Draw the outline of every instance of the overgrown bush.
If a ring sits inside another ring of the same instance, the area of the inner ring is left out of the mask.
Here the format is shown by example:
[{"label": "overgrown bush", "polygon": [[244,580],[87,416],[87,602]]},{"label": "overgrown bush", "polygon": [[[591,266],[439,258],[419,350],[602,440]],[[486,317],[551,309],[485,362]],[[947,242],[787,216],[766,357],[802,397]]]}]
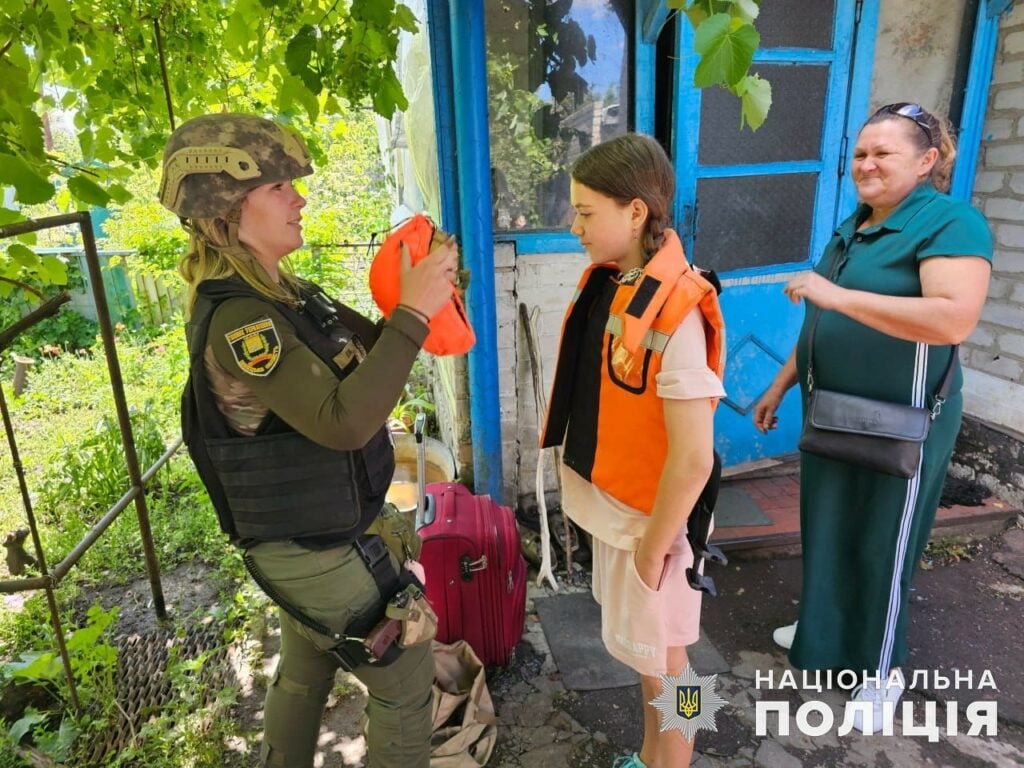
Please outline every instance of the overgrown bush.
[{"label": "overgrown bush", "polygon": [[[82,522],[98,513],[102,513],[127,491],[130,486],[120,428],[113,414],[104,414],[91,433],[60,451],[64,461],[52,463],[41,482],[37,507],[40,517],[60,528],[68,530],[68,521],[76,518]],[[130,416],[135,447],[141,471],[154,464],[167,448],[151,402],[146,402],[142,408],[131,411]],[[151,482],[153,488],[159,488],[163,478],[158,473]]]}]

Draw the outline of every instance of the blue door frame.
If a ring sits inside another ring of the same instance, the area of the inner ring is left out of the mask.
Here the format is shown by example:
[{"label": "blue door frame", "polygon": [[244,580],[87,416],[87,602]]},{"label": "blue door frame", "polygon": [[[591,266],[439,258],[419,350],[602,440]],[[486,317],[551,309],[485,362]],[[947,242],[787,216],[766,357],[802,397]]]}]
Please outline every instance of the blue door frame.
[{"label": "blue door frame", "polygon": [[[466,302],[479,341],[469,355],[469,381],[475,489],[502,499],[502,466],[493,253],[492,211],[484,17],[484,0],[428,0],[441,189],[442,223],[460,236],[465,262],[472,274]],[[970,198],[997,41],[998,14],[1010,8],[1012,0],[984,0],[979,7],[961,124],[960,161],[954,171],[952,194]],[[842,127],[828,126],[822,137],[828,144],[819,163],[822,169],[844,165],[838,154],[854,143],[857,129],[867,115],[879,6],[872,0],[837,0],[837,18],[853,4],[859,21],[856,36],[839,44],[853,46],[846,51],[850,64]],[[856,194],[846,178],[837,188],[820,185],[808,259],[803,263],[742,271],[742,275],[725,275],[728,297],[742,303],[751,286],[784,279],[780,275],[807,267],[817,259],[838,217],[852,209]],[[637,0],[635,129],[647,133],[653,131],[653,91],[639,86],[642,81],[653,87],[654,40],[669,16],[663,0]],[[691,137],[672,149],[681,179],[677,220],[684,223],[696,200],[684,190],[696,188],[696,178],[724,172],[696,167],[696,131],[686,131]],[[774,434],[754,452],[765,456],[794,450],[799,422],[798,404],[792,392],[780,411],[791,427]],[[517,252],[578,250],[568,231],[536,235],[536,242],[517,242]],[[700,93],[685,87],[678,89],[676,125],[697,125]],[[679,68],[693,72],[692,33],[687,24],[679,25]],[[761,51],[757,62],[789,61],[794,51]],[[766,169],[740,168],[740,172],[755,173]]]}]

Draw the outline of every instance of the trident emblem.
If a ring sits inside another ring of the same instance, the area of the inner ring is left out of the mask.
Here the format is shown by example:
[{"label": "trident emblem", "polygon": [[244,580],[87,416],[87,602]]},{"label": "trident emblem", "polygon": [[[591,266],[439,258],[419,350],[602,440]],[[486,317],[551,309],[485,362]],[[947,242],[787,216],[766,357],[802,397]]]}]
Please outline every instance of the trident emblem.
[{"label": "trident emblem", "polygon": [[689,720],[700,714],[701,704],[701,685],[680,685],[676,687],[678,697],[677,704],[677,714]]}]

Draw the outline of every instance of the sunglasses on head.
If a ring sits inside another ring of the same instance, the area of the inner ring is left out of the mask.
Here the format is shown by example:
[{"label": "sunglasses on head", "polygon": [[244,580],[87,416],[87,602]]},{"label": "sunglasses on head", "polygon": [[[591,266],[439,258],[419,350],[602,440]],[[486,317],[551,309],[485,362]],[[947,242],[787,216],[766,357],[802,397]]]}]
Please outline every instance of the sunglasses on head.
[{"label": "sunglasses on head", "polygon": [[917,104],[903,102],[886,105],[876,111],[875,115],[889,114],[903,117],[913,121],[925,134],[930,147],[935,145],[933,133],[928,121],[930,115],[924,108]]}]

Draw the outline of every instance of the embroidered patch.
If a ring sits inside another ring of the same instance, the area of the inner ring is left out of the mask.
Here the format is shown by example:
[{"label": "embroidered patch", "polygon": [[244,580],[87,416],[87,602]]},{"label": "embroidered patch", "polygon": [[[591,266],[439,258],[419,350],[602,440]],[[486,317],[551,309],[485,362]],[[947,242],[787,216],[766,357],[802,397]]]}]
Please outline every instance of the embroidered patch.
[{"label": "embroidered patch", "polygon": [[281,350],[280,340],[272,320],[267,318],[233,330],[225,335],[236,361],[241,369],[248,374],[261,377],[268,376],[276,366],[280,358]]}]

